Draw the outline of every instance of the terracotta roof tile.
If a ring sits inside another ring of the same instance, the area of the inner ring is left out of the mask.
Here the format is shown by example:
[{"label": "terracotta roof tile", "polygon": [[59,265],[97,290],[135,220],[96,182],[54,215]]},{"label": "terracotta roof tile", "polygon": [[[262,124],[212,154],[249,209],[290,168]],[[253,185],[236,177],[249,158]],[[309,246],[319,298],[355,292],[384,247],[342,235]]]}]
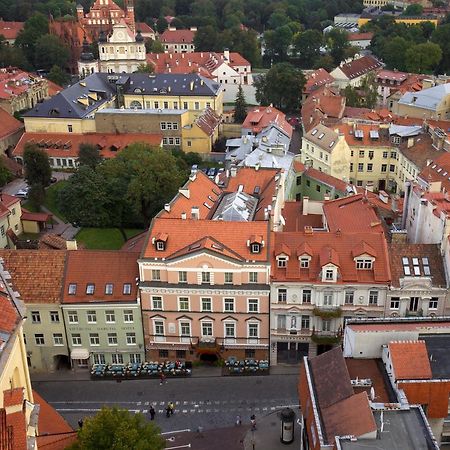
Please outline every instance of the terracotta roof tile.
[{"label": "terracotta roof tile", "polygon": [[374,70],[378,69],[382,67],[382,63],[370,55],[366,55],[361,58],[356,59],[348,63],[345,63],[339,66],[340,70],[350,79],[353,79],[366,74]]},{"label": "terracotta roof tile", "polygon": [[436,149],[433,145],[433,141],[430,135],[425,133],[413,138],[413,144],[408,148],[408,142],[403,142],[399,147],[401,152],[406,158],[414,163],[420,170],[426,167],[428,161],[437,159],[441,156],[447,153],[445,150],[440,150]]},{"label": "terracotta roof tile", "polygon": [[6,425],[12,427],[13,433],[13,446],[14,450],[27,450],[27,428],[25,412],[22,410],[14,413],[6,414]]},{"label": "terracotta roof tile", "polygon": [[34,400],[40,407],[38,422],[39,435],[37,439],[38,448],[45,450],[63,450],[76,441],[77,437],[76,433],[60,414],[51,406],[35,391],[33,391]]},{"label": "terracotta roof tile", "polygon": [[11,275],[14,288],[20,292],[22,300],[26,303],[59,303],[61,299],[62,285],[66,255],[66,251],[50,250],[12,250],[2,249],[0,252],[0,257],[3,258],[5,268]]},{"label": "terracotta roof tile", "polygon": [[214,112],[210,107],[207,107],[203,113],[195,120],[195,124],[207,135],[211,137],[214,132],[221,122],[221,117]]},{"label": "terracotta roof tile", "polygon": [[[148,258],[173,258],[189,252],[195,252],[206,247],[210,250],[221,255],[236,259],[245,260],[268,261],[268,223],[263,221],[249,222],[235,222],[187,219],[155,218],[149,230],[149,239],[141,257]],[[261,235],[266,243],[261,253],[252,253],[247,245],[252,235]],[[164,251],[158,251],[152,243],[152,238],[161,232],[167,233],[168,237]],[[201,243],[205,238],[209,238],[211,243]],[[219,245],[214,246],[212,241],[216,241]],[[239,233],[235,233],[238,228]]]},{"label": "terracotta roof tile", "polygon": [[62,133],[24,133],[18,143],[13,152],[13,156],[23,156],[25,144],[30,143],[38,144],[51,157],[78,157],[79,144],[86,143],[94,145],[100,150],[100,155],[104,158],[114,158],[122,150],[132,143],[141,142],[146,143],[152,146],[160,146],[163,135],[155,134],[114,134],[88,133],[84,134]]},{"label": "terracotta roof tile", "polygon": [[24,129],[23,123],[16,119],[6,111],[0,108],[0,122],[2,125],[0,128],[0,139],[3,139],[7,137]]},{"label": "terracotta roof tile", "polygon": [[340,179],[337,178],[316,169],[310,167],[306,170],[305,174],[309,177],[329,186],[330,188],[334,188],[341,192],[345,193],[347,189],[348,184]]},{"label": "terracotta roof tile", "polygon": [[0,319],[0,331],[4,333],[8,334],[12,333],[15,329],[20,320],[20,316],[18,312],[10,298],[0,293],[0,312],[1,310]]},{"label": "terracotta roof tile", "polygon": [[291,125],[286,120],[286,115],[276,108],[271,106],[267,107],[258,107],[249,112],[248,113],[242,125],[242,129],[250,129],[255,134],[259,133],[273,123],[277,125],[291,137],[293,130]]},{"label": "terracotta roof tile", "polygon": [[[137,260],[139,256],[137,252],[89,250],[68,251],[63,296],[63,303],[97,302],[101,301],[106,302],[123,301],[136,302],[137,292],[136,279],[139,275]],[[105,294],[106,284],[113,283],[113,292],[109,295]],[[87,284],[94,284],[94,294],[86,294]],[[131,284],[131,290],[130,294],[123,294],[124,284]],[[76,284],[76,293],[72,295],[69,292],[69,284]]]},{"label": "terracotta roof tile", "polygon": [[24,26],[24,22],[5,21],[1,20],[0,21],[0,35],[2,35],[8,40],[15,40],[17,37],[19,33],[23,28]]},{"label": "terracotta roof tile", "polygon": [[364,33],[349,33],[348,36],[348,41],[353,42],[353,41],[362,40],[371,40],[373,37],[374,33],[370,32],[366,32]]},{"label": "terracotta roof tile", "polygon": [[417,379],[432,379],[432,373],[425,341],[398,341],[396,342],[390,342],[388,346],[396,380]]},{"label": "terracotta roof tile", "polygon": [[161,42],[166,43],[181,44],[179,43],[188,44],[192,44],[195,36],[195,31],[193,31],[186,29],[174,30],[166,29],[160,37]]},{"label": "terracotta roof tile", "polygon": [[441,182],[441,189],[445,189],[446,192],[450,192],[450,152],[445,152],[442,154],[436,155],[436,157],[428,164],[423,168],[419,175],[419,177],[427,183],[434,182]]},{"label": "terracotta roof tile", "polygon": [[[322,282],[320,275],[322,266],[330,262],[339,267],[339,276],[336,283],[388,283],[391,277],[386,240],[382,232],[343,232],[339,233],[321,232],[306,233],[298,231],[299,232],[282,232],[274,233],[273,242],[274,249],[282,245],[286,246],[293,254],[300,245],[308,245],[312,254],[308,269],[301,268],[298,259],[294,257],[289,258],[286,269],[278,267],[276,259],[276,250],[272,251],[272,279],[276,281],[283,281]],[[370,246],[377,254],[372,270],[357,270],[353,252],[355,247],[364,244]]]},{"label": "terracotta roof tile", "polygon": [[308,74],[307,80],[304,87],[304,93],[308,95],[320,87],[324,85],[332,84],[335,80],[325,69],[320,68]]},{"label": "terracotta roof tile", "polygon": [[22,405],[24,400],[24,388],[20,388],[10,389],[3,392],[3,403],[5,408],[12,406]]},{"label": "terracotta roof tile", "polygon": [[[410,273],[409,277],[419,276],[423,277],[426,276],[431,278],[434,287],[446,287],[446,282],[444,265],[442,256],[441,256],[438,244],[401,244],[391,243],[389,246],[392,280],[392,284],[398,288],[400,285],[400,279],[405,277],[403,266],[403,258],[408,258],[408,265],[410,269]],[[421,275],[415,275],[414,268],[413,258],[417,258],[416,264]],[[424,269],[423,258],[426,258],[427,265],[429,268],[429,274],[425,274]]]}]

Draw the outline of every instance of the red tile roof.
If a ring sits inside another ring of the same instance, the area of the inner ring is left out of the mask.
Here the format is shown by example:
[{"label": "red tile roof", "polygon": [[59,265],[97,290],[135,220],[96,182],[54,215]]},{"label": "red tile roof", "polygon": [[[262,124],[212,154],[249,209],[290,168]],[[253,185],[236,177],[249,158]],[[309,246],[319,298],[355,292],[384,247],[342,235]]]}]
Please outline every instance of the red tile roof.
[{"label": "red tile roof", "polygon": [[443,155],[448,154],[445,150],[439,150],[434,146],[432,137],[428,134],[424,133],[412,138],[412,145],[408,141],[401,144],[399,148],[401,152],[408,160],[412,162],[421,170],[426,167],[427,163],[438,158]]},{"label": "red tile roof", "polygon": [[136,22],[136,31],[140,31],[143,34],[154,34],[155,32],[152,27],[150,27],[147,23],[143,22]]},{"label": "red tile roof", "polygon": [[334,82],[334,78],[323,68],[319,68],[308,75],[307,80],[304,87],[304,93],[308,95],[320,87],[324,85],[330,84]]},{"label": "red tile roof", "polygon": [[363,33],[349,33],[348,36],[348,41],[353,42],[353,41],[364,40],[368,40],[370,41],[373,37],[374,33],[370,32],[367,32]]},{"label": "red tile roof", "polygon": [[345,63],[339,66],[340,70],[348,77],[346,78],[353,79],[359,77],[382,67],[382,63],[370,55],[367,55],[360,58],[354,60],[348,63]]},{"label": "red tile roof", "polygon": [[293,231],[304,231],[304,227],[322,228],[324,227],[322,219],[322,214],[311,214],[311,213],[303,215],[303,201],[285,201],[284,207],[282,212],[285,219],[286,223],[284,227],[284,231],[288,232]]},{"label": "red tile roof", "polygon": [[416,379],[432,379],[432,373],[427,350],[425,341],[397,341],[388,343],[389,350],[396,381],[397,380]]},{"label": "red tile roof", "polygon": [[22,156],[26,143],[33,143],[37,144],[46,151],[49,157],[68,157],[77,158],[78,154],[79,144],[86,143],[97,146],[100,150],[100,155],[104,158],[113,158],[130,144],[138,142],[146,143],[152,146],[160,146],[163,135],[155,134],[114,134],[90,133],[84,134],[62,133],[24,133],[18,143],[13,152],[13,156]]},{"label": "red tile roof", "polygon": [[234,52],[229,52],[229,61],[225,58],[224,53],[216,52],[192,52],[190,53],[182,53],[178,54],[170,53],[147,53],[147,62],[154,66],[155,73],[178,73],[182,74],[194,72],[198,72],[210,78],[213,78],[213,73],[223,62],[233,68],[245,66],[249,68],[251,65],[245,58],[238,53]]},{"label": "red tile roof", "polygon": [[[220,255],[241,261],[249,260],[262,261],[268,261],[268,242],[269,224],[263,221],[251,222],[242,222],[214,221],[208,220],[155,218],[149,230],[149,237],[141,257],[148,258],[164,258],[169,259],[189,253],[196,252],[200,249],[205,249]],[[265,243],[261,253],[251,253],[250,248],[247,244],[252,235],[261,236]],[[164,251],[158,251],[152,243],[152,239],[162,232],[169,234]]]},{"label": "red tile roof", "polygon": [[13,406],[22,405],[24,400],[24,388],[20,387],[21,388],[10,389],[3,392],[3,403],[5,408]]},{"label": "red tile roof", "polygon": [[[355,127],[353,124],[343,123],[337,125],[336,128],[340,133],[344,135],[346,141],[349,146],[364,147],[362,146],[373,147],[393,147],[390,141],[387,127],[382,127],[378,124],[357,124]],[[370,131],[377,131],[379,136],[377,139],[372,139],[370,135]],[[364,132],[362,138],[355,138],[355,132],[357,130]]]},{"label": "red tile roof", "polygon": [[37,444],[39,449],[48,450],[64,450],[71,444],[75,442],[77,438],[77,434],[61,415],[51,406],[35,391],[33,391],[34,401],[40,406],[38,424],[39,435],[37,438]]},{"label": "red tile roof", "polygon": [[[20,321],[21,317],[12,300],[7,296],[3,293],[5,288],[1,283],[0,286],[2,290],[0,294],[0,312],[1,310],[0,319],[0,331],[4,333],[9,334],[13,332]],[[1,337],[0,339],[0,345],[1,343]],[[1,344],[0,347],[1,350]]]},{"label": "red tile roof", "polygon": [[384,80],[391,81],[398,81],[402,82],[406,80],[408,78],[408,74],[409,73],[390,70],[383,69],[379,71],[378,72],[376,76],[378,82],[378,80],[379,80],[386,81]]},{"label": "red tile roof", "polygon": [[43,83],[47,81],[22,69],[11,67],[0,69],[0,99],[8,100],[12,98],[20,95],[26,92],[30,89],[30,84],[37,83]]},{"label": "red tile roof", "polygon": [[195,36],[195,31],[193,31],[186,29],[174,30],[166,29],[160,37],[161,42],[166,43],[179,44],[181,43],[192,44]]},{"label": "red tile roof", "polygon": [[212,136],[214,132],[217,128],[221,122],[221,117],[215,113],[216,112],[209,107],[207,107],[203,113],[195,120],[195,124],[208,136]]},{"label": "red tile roof", "polygon": [[[279,268],[275,259],[276,253],[272,251],[272,281],[283,281],[322,282],[319,276],[322,266],[331,262],[339,268],[338,284],[353,283],[387,283],[390,279],[390,271],[386,241],[383,233],[340,232],[342,233],[318,232],[309,233],[301,232],[280,232],[274,234],[274,248],[283,245],[288,248],[293,256],[287,262],[287,268]],[[375,259],[373,270],[357,270],[355,260],[355,250],[358,254],[358,248],[364,243],[372,248],[377,255]],[[308,269],[301,269],[295,250],[303,244],[307,244],[313,253]]]},{"label": "red tile roof", "polygon": [[55,83],[47,79],[48,87],[48,95],[51,97],[57,94],[63,90],[63,88]]},{"label": "red tile roof", "polygon": [[0,123],[2,124],[0,128],[0,139],[4,139],[11,135],[20,131],[24,129],[23,123],[16,119],[6,111],[0,108]]},{"label": "red tile roof", "polygon": [[323,209],[330,232],[343,231],[366,232],[382,232],[383,228],[372,204],[367,200],[363,194],[359,194],[324,202]]},{"label": "red tile roof", "polygon": [[21,219],[26,221],[39,222],[43,222],[43,223],[47,222],[52,218],[52,214],[46,213],[41,213],[31,212],[27,210],[24,208],[22,208],[22,212]]},{"label": "red tile roof", "polygon": [[272,123],[275,123],[291,137],[293,129],[291,125],[286,121],[285,114],[274,107],[269,106],[267,107],[258,107],[249,112],[248,113],[242,125],[242,129],[249,129],[256,134],[260,132]]},{"label": "red tile roof", "polygon": [[[137,260],[139,256],[138,252],[88,250],[68,251],[64,284],[63,297],[63,303],[113,302],[122,301],[129,302],[136,302],[137,292],[136,280],[139,275]],[[86,286],[91,283],[95,285],[94,294],[86,294]],[[113,283],[113,292],[109,295],[105,294],[105,288],[108,283]],[[130,294],[123,294],[124,284],[131,284],[131,290]],[[69,284],[76,284],[76,293],[72,295],[69,292]]]},{"label": "red tile roof", "polygon": [[337,178],[316,169],[309,167],[304,174],[308,177],[319,181],[324,184],[328,185],[330,188],[334,188],[339,191],[345,193],[349,184]]},{"label": "red tile roof", "polygon": [[439,155],[423,168],[419,175],[421,179],[428,183],[435,182],[441,182],[441,189],[445,189],[446,192],[450,192],[450,152],[445,152]]},{"label": "red tile roof", "polygon": [[13,286],[21,295],[21,299],[26,303],[59,303],[61,300],[66,253],[65,251],[53,250],[13,250],[1,249],[0,256],[3,260],[5,269],[11,274]]},{"label": "red tile roof", "polygon": [[15,40],[17,37],[19,33],[24,27],[24,22],[5,21],[1,20],[0,21],[0,35],[2,35],[8,40]]}]

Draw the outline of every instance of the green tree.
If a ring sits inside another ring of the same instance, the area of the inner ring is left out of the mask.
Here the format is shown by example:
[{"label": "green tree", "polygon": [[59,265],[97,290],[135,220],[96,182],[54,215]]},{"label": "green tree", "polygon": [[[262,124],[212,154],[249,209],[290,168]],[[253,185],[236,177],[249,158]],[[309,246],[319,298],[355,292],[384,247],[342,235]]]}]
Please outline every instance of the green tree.
[{"label": "green tree", "polygon": [[28,199],[34,209],[39,210],[45,199],[45,190],[44,186],[38,183],[37,183],[30,185],[30,189],[28,195]]},{"label": "green tree", "polygon": [[47,153],[43,150],[39,149],[35,144],[27,144],[25,146],[23,158],[25,170],[25,178],[29,186],[36,184],[43,186],[49,186],[52,172]]},{"label": "green tree", "polygon": [[301,101],[301,97],[306,80],[302,72],[288,63],[280,63],[275,65],[268,71],[266,75],[262,75],[253,82],[256,89],[256,98],[259,103],[266,105],[271,104],[285,112],[291,112],[300,110]]},{"label": "green tree", "polygon": [[355,88],[350,85],[347,85],[344,90],[344,95],[346,99],[346,106],[353,107],[361,107],[361,99],[357,92]]},{"label": "green tree", "polygon": [[330,55],[326,54],[328,55],[322,55],[317,57],[315,60],[312,68],[315,69],[323,68],[329,72],[331,72],[335,66],[334,63],[333,59]]},{"label": "green tree", "polygon": [[149,53],[164,53],[165,50],[163,44],[160,42],[162,41],[149,39],[145,41],[146,52]]},{"label": "green tree", "polygon": [[35,45],[39,38],[49,32],[48,21],[47,17],[40,13],[36,13],[32,16],[25,22],[23,30],[19,34],[15,42],[15,45],[23,50],[28,61],[34,62]]},{"label": "green tree", "polygon": [[35,66],[41,69],[49,70],[54,66],[65,67],[69,59],[70,55],[69,49],[65,46],[57,36],[47,34],[42,36],[36,41],[35,48]]},{"label": "green tree", "polygon": [[196,51],[210,51],[215,50],[218,42],[219,36],[216,28],[210,25],[208,25],[203,27],[199,27],[194,37],[194,45]]},{"label": "green tree", "polygon": [[360,90],[362,94],[362,106],[372,109],[376,107],[378,102],[378,93],[376,81],[376,77],[374,73],[368,73],[363,79],[361,83]]},{"label": "green tree", "polygon": [[6,184],[10,181],[11,181],[13,177],[10,171],[5,166],[3,157],[0,157],[0,187],[4,186]]},{"label": "green tree", "polygon": [[414,4],[409,4],[406,8],[403,13],[404,16],[421,16],[423,13],[423,6],[417,3],[412,3]]},{"label": "green tree", "polygon": [[78,158],[78,162],[79,166],[87,166],[94,170],[95,170],[97,166],[101,163],[102,159],[100,155],[99,149],[95,146],[91,144],[85,143],[81,143],[79,146]]},{"label": "green tree", "polygon": [[48,79],[53,82],[60,86],[62,86],[68,82],[70,78],[66,72],[61,69],[61,67],[54,65],[47,76]]},{"label": "green tree", "polygon": [[246,109],[246,103],[244,93],[241,85],[239,85],[235,101],[234,118],[234,122],[237,123],[241,123],[244,121],[247,114]]},{"label": "green tree", "polygon": [[151,64],[146,63],[142,63],[137,66],[136,74],[137,73],[146,73],[150,74],[154,73],[154,66]]},{"label": "green tree", "polygon": [[337,28],[333,28],[327,35],[328,46],[330,50],[330,54],[333,58],[335,64],[338,65],[343,60],[345,55],[345,51],[349,46],[348,35],[346,31]]},{"label": "green tree", "polygon": [[295,34],[293,38],[293,43],[295,51],[301,59],[301,66],[304,68],[311,68],[312,64],[319,53],[320,48],[323,42],[323,38],[322,33],[316,30],[307,30],[300,33]]},{"label": "green tree", "polygon": [[153,422],[147,421],[142,413],[133,414],[124,409],[103,407],[102,410],[93,417],[85,419],[83,426],[78,433],[78,442],[71,447],[72,450],[123,450],[132,448],[142,450],[164,450],[166,442]]},{"label": "green tree", "polygon": [[167,20],[163,17],[159,17],[156,23],[156,28],[158,33],[161,34],[167,29],[168,25],[168,24]]},{"label": "green tree", "polygon": [[293,34],[289,26],[285,25],[272,30],[268,30],[264,35],[267,56],[277,61],[286,61],[289,47],[291,45]]},{"label": "green tree", "polygon": [[385,45],[381,56],[386,65],[390,69],[396,69],[402,71],[406,70],[406,54],[407,50],[411,47],[412,43],[404,38],[399,36],[397,36],[391,39],[388,39]]},{"label": "green tree", "polygon": [[439,45],[442,51],[442,58],[438,70],[442,73],[450,70],[450,23],[446,23],[437,27],[432,34],[431,41]]},{"label": "green tree", "polygon": [[414,73],[423,73],[432,71],[437,67],[442,57],[442,51],[438,44],[428,42],[426,43],[418,44],[413,46],[406,51],[405,61],[407,70]]}]

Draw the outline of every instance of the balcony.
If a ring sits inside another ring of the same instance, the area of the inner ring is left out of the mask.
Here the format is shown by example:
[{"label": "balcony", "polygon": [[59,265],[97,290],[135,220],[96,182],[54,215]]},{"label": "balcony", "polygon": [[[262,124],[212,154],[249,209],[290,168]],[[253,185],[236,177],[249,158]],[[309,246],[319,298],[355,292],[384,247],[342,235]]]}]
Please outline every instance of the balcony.
[{"label": "balcony", "polygon": [[172,346],[179,345],[183,345],[185,349],[187,346],[194,347],[198,342],[199,338],[191,336],[183,336],[175,335],[177,336],[159,335],[146,335],[145,338],[151,345],[165,344],[167,348],[167,346],[174,345]]},{"label": "balcony", "polygon": [[250,347],[255,348],[263,348],[269,346],[269,338],[239,337],[227,337],[225,338],[217,338],[218,345],[223,348],[240,348],[238,347],[246,348]]},{"label": "balcony", "polygon": [[313,315],[320,317],[323,319],[340,318],[342,315],[342,310],[340,307],[336,306],[317,306],[312,310]]},{"label": "balcony", "polygon": [[338,329],[340,330],[336,332],[334,331],[319,331],[313,330],[312,337],[311,335],[311,340],[318,345],[328,345],[339,344],[342,339],[342,329]]}]

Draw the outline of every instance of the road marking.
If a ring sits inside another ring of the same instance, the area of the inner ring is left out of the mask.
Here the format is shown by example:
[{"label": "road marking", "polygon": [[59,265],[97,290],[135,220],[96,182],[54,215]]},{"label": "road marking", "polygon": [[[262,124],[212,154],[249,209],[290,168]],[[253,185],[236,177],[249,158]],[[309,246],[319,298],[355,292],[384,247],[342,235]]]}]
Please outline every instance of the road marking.
[{"label": "road marking", "polygon": [[148,412],[148,410],[143,410],[142,412],[143,414],[147,414]]},{"label": "road marking", "polygon": [[182,412],[186,414],[188,411],[186,410],[182,410]]},{"label": "road marking", "polygon": [[147,406],[149,405],[149,402],[145,402],[144,405]]},{"label": "road marking", "polygon": [[172,447],[166,447],[166,450],[172,450],[184,448],[191,448],[191,444],[189,443],[190,444],[183,445]]},{"label": "road marking", "polygon": [[181,430],[176,430],[159,433],[162,435],[174,434],[186,432],[190,432],[192,430],[190,429],[185,429]]}]

